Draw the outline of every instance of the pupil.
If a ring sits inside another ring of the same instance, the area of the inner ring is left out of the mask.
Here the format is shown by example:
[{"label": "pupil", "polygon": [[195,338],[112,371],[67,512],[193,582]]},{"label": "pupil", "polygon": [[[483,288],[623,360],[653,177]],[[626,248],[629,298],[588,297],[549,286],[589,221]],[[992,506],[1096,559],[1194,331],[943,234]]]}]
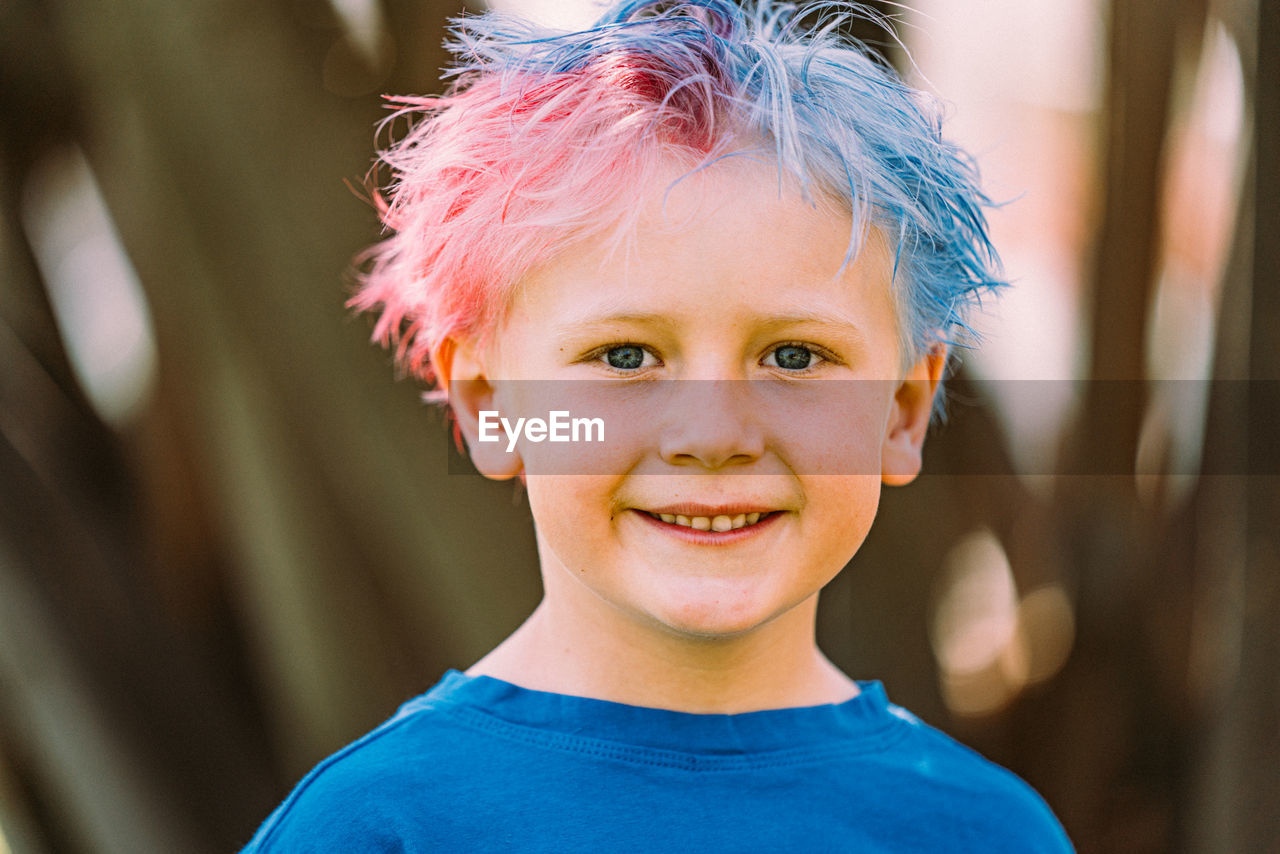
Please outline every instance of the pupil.
[{"label": "pupil", "polygon": [[775,359],[779,367],[790,370],[802,370],[810,366],[813,354],[807,348],[791,345],[786,345],[778,348],[775,352]]},{"label": "pupil", "polygon": [[612,348],[607,352],[606,357],[608,364],[617,369],[630,370],[638,369],[643,364],[644,352],[642,348],[634,345],[626,345]]}]

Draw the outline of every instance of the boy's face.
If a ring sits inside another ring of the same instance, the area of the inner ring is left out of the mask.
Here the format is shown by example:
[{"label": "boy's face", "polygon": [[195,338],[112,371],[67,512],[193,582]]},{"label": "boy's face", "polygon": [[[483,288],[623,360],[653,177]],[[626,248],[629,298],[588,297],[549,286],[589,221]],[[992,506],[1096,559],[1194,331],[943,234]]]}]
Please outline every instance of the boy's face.
[{"label": "boy's face", "polygon": [[[877,510],[881,482],[905,483],[914,476],[943,357],[929,356],[902,377],[888,256],[877,233],[837,278],[850,234],[850,219],[810,205],[779,181],[774,167],[728,162],[649,194],[632,251],[612,254],[589,242],[567,250],[524,280],[491,349],[476,356],[461,346],[442,372],[486,391],[451,398],[477,466],[492,477],[525,473],[548,594],[614,619],[623,616],[691,638],[724,637],[751,631],[812,598],[859,549]],[[519,380],[591,380],[616,400],[663,400],[630,409],[640,417],[605,422],[615,432],[606,449],[580,446],[593,474],[539,475],[531,460],[550,446],[526,444],[509,456],[505,444],[476,443],[476,413],[482,409],[531,414],[537,385]],[[837,450],[840,474],[821,474],[824,451]]]}]

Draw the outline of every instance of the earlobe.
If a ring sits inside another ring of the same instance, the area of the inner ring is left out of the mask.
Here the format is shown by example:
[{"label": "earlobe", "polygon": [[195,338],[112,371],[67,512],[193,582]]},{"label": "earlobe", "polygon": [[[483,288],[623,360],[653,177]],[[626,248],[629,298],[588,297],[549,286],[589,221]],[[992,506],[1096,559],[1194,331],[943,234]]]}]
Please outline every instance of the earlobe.
[{"label": "earlobe", "polygon": [[885,485],[896,486],[906,485],[913,481],[922,467],[923,445],[932,414],[934,397],[942,378],[946,363],[947,353],[945,346],[939,345],[924,356],[913,366],[895,390],[882,447],[881,471],[882,481]]},{"label": "earlobe", "polygon": [[523,475],[523,463],[518,451],[508,451],[506,441],[479,441],[481,412],[499,410],[496,387],[489,379],[487,370],[481,358],[467,343],[448,337],[432,352],[432,363],[441,392],[445,395],[473,464],[483,476],[496,480],[504,480]]}]

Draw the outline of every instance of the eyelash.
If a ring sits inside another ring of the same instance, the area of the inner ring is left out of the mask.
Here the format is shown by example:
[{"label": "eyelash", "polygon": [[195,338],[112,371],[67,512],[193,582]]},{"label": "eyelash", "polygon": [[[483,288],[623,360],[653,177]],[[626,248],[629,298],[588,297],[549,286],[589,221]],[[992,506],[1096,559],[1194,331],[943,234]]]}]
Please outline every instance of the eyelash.
[{"label": "eyelash", "polygon": [[[583,356],[581,361],[587,363],[597,363],[618,376],[638,376],[645,368],[629,369],[620,369],[608,364],[604,358],[610,350],[625,347],[637,347],[658,361],[658,367],[663,364],[661,357],[651,348],[633,341],[617,341],[599,346]],[[784,374],[792,376],[803,376],[812,372],[822,363],[837,364],[844,363],[828,350],[811,342],[797,341],[783,341],[772,345],[766,350],[762,359],[785,347],[797,347],[810,351],[820,361],[800,370],[789,370],[778,367]]]}]

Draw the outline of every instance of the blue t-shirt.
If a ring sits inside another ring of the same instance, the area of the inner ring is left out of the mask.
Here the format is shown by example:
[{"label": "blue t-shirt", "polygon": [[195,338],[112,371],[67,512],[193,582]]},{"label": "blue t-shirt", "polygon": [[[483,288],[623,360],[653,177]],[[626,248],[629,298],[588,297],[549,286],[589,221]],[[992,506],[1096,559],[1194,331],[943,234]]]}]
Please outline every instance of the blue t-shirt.
[{"label": "blue t-shirt", "polygon": [[391,720],[315,767],[262,826],[243,853],[258,852],[855,852],[1018,852],[1071,852],[1071,845],[1049,808],[1025,782],[890,703],[878,681],[860,683],[861,694],[845,703],[728,715],[682,713],[530,690],[496,679],[450,671],[434,689],[404,705]]}]

